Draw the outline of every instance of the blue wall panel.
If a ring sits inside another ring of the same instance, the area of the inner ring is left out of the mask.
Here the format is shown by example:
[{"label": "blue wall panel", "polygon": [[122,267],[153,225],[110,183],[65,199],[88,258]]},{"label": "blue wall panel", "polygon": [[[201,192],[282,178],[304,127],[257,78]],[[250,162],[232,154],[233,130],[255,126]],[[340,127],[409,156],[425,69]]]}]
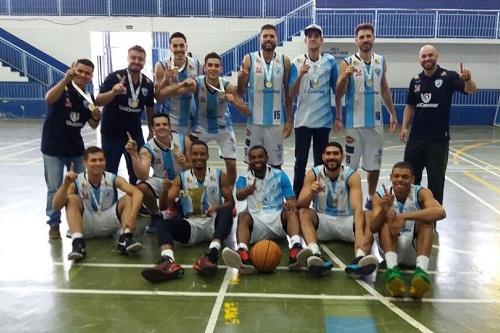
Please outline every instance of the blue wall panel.
[{"label": "blue wall panel", "polygon": [[46,113],[46,105],[44,100],[18,100],[0,99],[0,118],[44,118]]},{"label": "blue wall panel", "polygon": [[213,0],[213,17],[262,17],[262,4],[261,0]]},{"label": "blue wall panel", "polygon": [[0,15],[7,15],[8,13],[8,4],[7,6],[8,0],[0,0]]},{"label": "blue wall panel", "polygon": [[42,0],[44,1],[36,0],[11,0],[11,14],[14,15],[58,15],[58,0]]},{"label": "blue wall panel", "polygon": [[289,0],[285,1],[281,0],[264,0],[265,12],[265,17],[281,17],[294,10],[295,9],[308,2],[310,0]]},{"label": "blue wall panel", "polygon": [[157,0],[111,0],[111,15],[134,16],[158,16],[158,4]]},{"label": "blue wall panel", "polygon": [[67,16],[76,15],[94,15],[98,16],[103,15],[108,15],[108,0],[84,0],[86,1],[78,0],[61,0],[61,15],[69,15]]},{"label": "blue wall panel", "polygon": [[317,8],[400,8],[423,9],[446,9],[450,8],[457,9],[491,9],[496,10],[500,9],[500,1],[496,0],[476,0],[472,1],[468,0],[441,0],[437,1],[433,0],[406,1],[394,0],[352,0],[348,1],[328,0],[316,0],[316,4]]},{"label": "blue wall panel", "polygon": [[164,16],[210,16],[210,5],[208,0],[161,0],[161,15]]}]

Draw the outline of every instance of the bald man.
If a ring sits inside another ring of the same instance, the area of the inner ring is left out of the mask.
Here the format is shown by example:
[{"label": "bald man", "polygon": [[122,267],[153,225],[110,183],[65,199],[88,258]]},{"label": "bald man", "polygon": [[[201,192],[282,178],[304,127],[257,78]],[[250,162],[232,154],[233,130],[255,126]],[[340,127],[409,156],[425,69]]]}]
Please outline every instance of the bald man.
[{"label": "bald man", "polygon": [[[406,143],[404,161],[410,164],[414,170],[415,176],[415,184],[420,185],[424,167],[426,169],[428,180],[428,187],[438,202],[442,205],[450,136],[449,129],[450,110],[453,92],[458,91],[467,94],[471,94],[477,91],[475,82],[471,78],[471,71],[461,63],[457,66],[460,72],[448,70],[440,67],[437,63],[439,55],[435,47],[431,45],[425,45],[420,50],[418,60],[424,71],[412,78],[410,83],[400,136],[401,141]],[[410,133],[409,129],[410,122],[412,126]]]}]

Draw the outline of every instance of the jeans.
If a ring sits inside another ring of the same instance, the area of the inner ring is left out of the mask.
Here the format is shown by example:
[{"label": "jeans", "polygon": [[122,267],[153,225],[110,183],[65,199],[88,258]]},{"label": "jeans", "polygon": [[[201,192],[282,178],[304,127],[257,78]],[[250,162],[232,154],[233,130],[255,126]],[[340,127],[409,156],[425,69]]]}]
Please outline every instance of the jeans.
[{"label": "jeans", "polygon": [[329,138],[330,128],[315,128],[299,127],[295,129],[295,160],[294,173],[293,188],[295,193],[298,198],[303,185],[305,174],[311,143],[311,138],[313,141],[313,149],[314,165],[316,166],[322,164],[322,154],[328,142]]},{"label": "jeans", "polygon": [[46,222],[51,226],[58,226],[61,222],[61,211],[57,211],[53,210],[52,205],[53,197],[62,183],[64,174],[64,166],[68,171],[73,161],[75,173],[82,173],[85,169],[83,163],[83,156],[71,157],[59,157],[42,154],[43,156],[45,181],[47,186],[47,193],[46,214],[50,219]]},{"label": "jeans", "polygon": [[[128,137],[122,138],[115,138],[101,135],[102,148],[104,152],[106,160],[106,171],[117,174],[120,161],[122,155],[124,153],[129,177],[129,182],[134,185],[137,183],[137,178],[134,172],[132,162],[129,154],[125,151],[125,146],[128,140]],[[139,150],[144,144],[144,139],[141,132],[139,136],[133,138],[136,142]]]}]

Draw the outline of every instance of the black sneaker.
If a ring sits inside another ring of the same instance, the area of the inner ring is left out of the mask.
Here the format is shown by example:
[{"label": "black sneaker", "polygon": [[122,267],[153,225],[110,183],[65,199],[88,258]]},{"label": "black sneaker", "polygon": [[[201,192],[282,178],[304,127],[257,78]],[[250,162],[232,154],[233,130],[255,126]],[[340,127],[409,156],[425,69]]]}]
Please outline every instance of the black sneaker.
[{"label": "black sneaker", "polygon": [[329,271],[330,272],[333,267],[333,263],[329,260],[327,260],[323,259],[320,255],[313,255],[307,258],[307,260],[308,274],[314,278],[319,278],[326,275]]},{"label": "black sneaker", "polygon": [[145,231],[147,233],[152,234],[156,233],[157,227],[158,224],[161,223],[162,219],[162,216],[160,215],[151,215],[151,218],[149,224],[146,226]]},{"label": "black sneaker", "polygon": [[118,251],[122,254],[125,255],[129,255],[137,253],[141,251],[143,247],[143,245],[139,242],[133,240],[133,236],[132,233],[125,233],[121,235],[120,235],[117,246]]},{"label": "black sneaker", "polygon": [[68,255],[68,260],[71,260],[76,261],[84,259],[86,255],[86,250],[85,239],[83,238],[74,238],[72,242],[72,250]]}]

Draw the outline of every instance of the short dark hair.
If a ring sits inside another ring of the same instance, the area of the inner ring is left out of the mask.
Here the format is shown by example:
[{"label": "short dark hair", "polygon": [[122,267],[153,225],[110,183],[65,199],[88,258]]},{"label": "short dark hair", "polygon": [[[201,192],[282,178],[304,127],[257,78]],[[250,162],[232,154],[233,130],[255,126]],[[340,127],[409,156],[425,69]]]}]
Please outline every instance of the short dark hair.
[{"label": "short dark hair", "polygon": [[140,52],[146,54],[146,52],[144,48],[142,46],[138,45],[135,45],[131,47],[128,50],[128,52],[135,51]]},{"label": "short dark hair", "polygon": [[168,114],[166,113],[156,112],[152,117],[152,122],[154,122],[154,119],[158,118],[163,117],[167,119],[170,125],[170,118]]},{"label": "short dark hair", "polygon": [[324,153],[328,147],[334,147],[338,148],[341,154],[343,155],[344,153],[343,146],[339,143],[335,141],[330,141],[325,147],[323,151]]},{"label": "short dark hair", "polygon": [[268,155],[267,151],[264,146],[260,145],[255,145],[251,147],[248,151],[248,156],[249,156],[251,152],[258,149],[262,149],[267,157]]},{"label": "short dark hair", "polygon": [[358,33],[360,30],[371,30],[372,34],[374,34],[374,26],[370,23],[361,23],[356,26],[354,32],[356,37]]},{"label": "short dark hair", "polygon": [[206,55],[204,60],[205,62],[206,63],[208,59],[218,59],[222,64],[222,60],[220,56],[220,55],[215,52],[211,52]]},{"label": "short dark hair", "polygon": [[394,169],[398,168],[399,169],[406,169],[410,171],[411,175],[414,175],[414,171],[412,166],[409,163],[402,161],[395,163],[394,166],[392,168],[391,173],[393,173]]},{"label": "short dark hair", "polygon": [[93,71],[95,69],[94,65],[92,61],[88,59],[82,58],[77,60],[75,65],[79,64],[79,63],[81,64],[92,68]]},{"label": "short dark hair", "polygon": [[169,42],[173,42],[171,41],[175,38],[181,38],[183,39],[185,43],[187,43],[187,39],[185,35],[183,33],[179,32],[175,32],[170,36],[169,41]]},{"label": "short dark hair", "polygon": [[91,154],[98,153],[104,153],[102,149],[100,147],[94,146],[90,146],[86,148],[83,154],[84,160],[87,160],[89,155]]},{"label": "short dark hair", "polygon": [[274,25],[270,24],[266,24],[261,27],[261,34],[263,30],[274,30],[277,34],[277,29]]},{"label": "short dark hair", "polygon": [[192,139],[190,151],[191,152],[193,147],[196,145],[201,145],[205,147],[207,151],[207,153],[209,149],[207,143],[201,140],[195,139],[193,141]]}]

